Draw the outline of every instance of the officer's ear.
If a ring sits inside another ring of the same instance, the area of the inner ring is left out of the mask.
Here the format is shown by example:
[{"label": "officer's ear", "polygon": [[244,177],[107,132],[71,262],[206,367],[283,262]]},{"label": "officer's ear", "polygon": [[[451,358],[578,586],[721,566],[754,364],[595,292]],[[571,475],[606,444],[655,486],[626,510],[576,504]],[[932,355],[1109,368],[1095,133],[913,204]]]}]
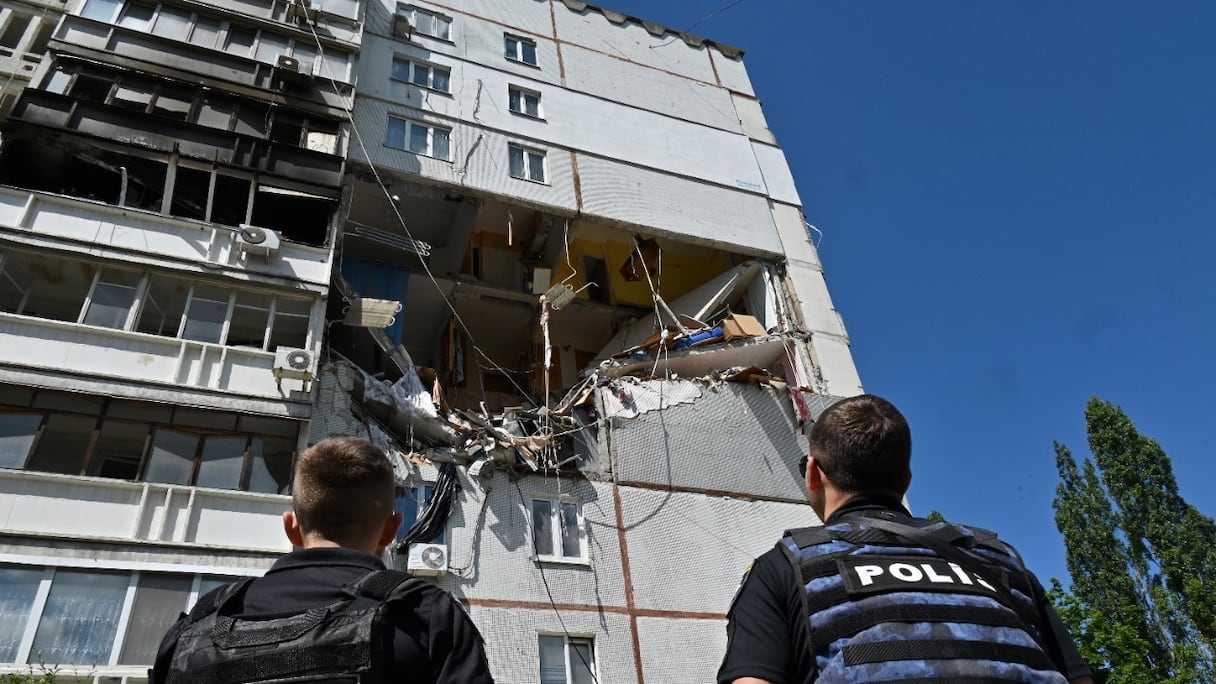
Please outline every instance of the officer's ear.
[{"label": "officer's ear", "polygon": [[822,469],[818,466],[815,458],[811,456],[807,459],[806,472],[806,484],[809,491],[817,491],[823,488],[824,484]]},{"label": "officer's ear", "polygon": [[283,515],[284,530],[288,539],[294,547],[301,548],[304,546],[304,535],[298,518],[293,511],[285,511]]},{"label": "officer's ear", "polygon": [[905,482],[903,488],[902,494],[906,494],[910,487],[913,475],[911,469],[909,468],[906,474]]},{"label": "officer's ear", "polygon": [[380,536],[377,542],[377,548],[381,551],[395,540],[397,532],[401,525],[403,520],[403,515],[399,512],[395,511],[386,519],[382,528]]}]

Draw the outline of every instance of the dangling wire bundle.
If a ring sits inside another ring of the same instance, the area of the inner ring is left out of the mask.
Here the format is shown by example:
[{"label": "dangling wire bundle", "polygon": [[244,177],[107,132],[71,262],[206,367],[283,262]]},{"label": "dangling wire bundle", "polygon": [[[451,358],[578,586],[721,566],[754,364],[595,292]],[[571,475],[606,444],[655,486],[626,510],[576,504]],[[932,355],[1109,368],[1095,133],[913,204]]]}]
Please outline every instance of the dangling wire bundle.
[{"label": "dangling wire bundle", "polygon": [[432,541],[443,532],[455,504],[457,492],[461,490],[456,466],[450,463],[444,463],[439,468],[439,473],[432,494],[414,524],[408,531],[397,547],[398,552],[408,551],[409,544]]}]

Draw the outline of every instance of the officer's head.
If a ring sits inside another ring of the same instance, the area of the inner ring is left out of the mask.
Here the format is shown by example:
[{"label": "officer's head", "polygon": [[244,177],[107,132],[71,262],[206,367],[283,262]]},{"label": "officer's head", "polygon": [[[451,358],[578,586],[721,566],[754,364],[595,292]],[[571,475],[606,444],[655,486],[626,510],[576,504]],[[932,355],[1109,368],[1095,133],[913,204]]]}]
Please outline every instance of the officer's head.
[{"label": "officer's head", "polygon": [[364,439],[345,437],[323,440],[303,452],[299,458],[293,484],[293,511],[284,514],[285,529],[293,544],[300,547],[337,545],[377,554],[392,541],[401,522],[401,515],[394,511],[394,476],[392,466],[383,451]]},{"label": "officer's head", "polygon": [[807,480],[814,504],[818,480],[822,476],[837,493],[848,496],[860,493],[887,493],[902,497],[910,483],[911,436],[908,425],[902,414],[887,400],[870,394],[840,400],[824,412],[811,429]]}]

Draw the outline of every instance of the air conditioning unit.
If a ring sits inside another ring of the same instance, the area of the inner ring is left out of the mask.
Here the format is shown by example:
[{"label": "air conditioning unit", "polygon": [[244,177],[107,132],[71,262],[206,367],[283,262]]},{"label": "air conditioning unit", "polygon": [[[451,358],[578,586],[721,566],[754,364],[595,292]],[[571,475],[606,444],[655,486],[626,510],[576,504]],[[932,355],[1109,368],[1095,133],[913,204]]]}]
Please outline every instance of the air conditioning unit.
[{"label": "air conditioning unit", "polygon": [[313,378],[313,370],[315,363],[313,354],[307,350],[280,346],[275,349],[274,375],[281,389],[282,378],[293,378],[302,380],[305,385]]},{"label": "air conditioning unit", "polygon": [[444,544],[424,543],[410,544],[406,568],[408,572],[417,576],[436,576],[448,572],[448,547]]},{"label": "air conditioning unit", "polygon": [[394,36],[406,39],[412,38],[415,28],[413,24],[409,18],[401,15],[395,15],[393,20],[392,31]]},{"label": "air conditioning unit", "polygon": [[295,83],[304,83],[312,80],[312,68],[310,64],[303,64],[296,58],[286,54],[277,56],[276,65],[276,74],[281,81]]},{"label": "air conditioning unit", "polygon": [[259,254],[267,258],[274,256],[278,253],[280,246],[280,236],[275,230],[245,224],[241,224],[236,234],[236,245],[241,252]]}]

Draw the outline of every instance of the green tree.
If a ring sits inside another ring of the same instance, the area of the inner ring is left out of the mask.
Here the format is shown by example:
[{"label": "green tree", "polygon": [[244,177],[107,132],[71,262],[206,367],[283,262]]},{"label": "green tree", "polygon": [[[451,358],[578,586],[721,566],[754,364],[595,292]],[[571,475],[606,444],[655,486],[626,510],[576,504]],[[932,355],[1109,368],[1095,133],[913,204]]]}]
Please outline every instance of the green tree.
[{"label": "green tree", "polygon": [[1178,492],[1169,458],[1155,441],[1141,436],[1121,409],[1096,397],[1089,402],[1086,412],[1089,445],[1094,458],[1078,465],[1066,445],[1055,444],[1056,463],[1060,478],[1054,502],[1057,526],[1064,538],[1072,584],[1068,593],[1053,579],[1051,595],[1063,620],[1068,624],[1084,657],[1096,668],[1099,680],[1115,683],[1212,681],[1216,672],[1212,654],[1216,627],[1216,594],[1202,591],[1203,583],[1216,577],[1216,524],[1185,502]]}]

